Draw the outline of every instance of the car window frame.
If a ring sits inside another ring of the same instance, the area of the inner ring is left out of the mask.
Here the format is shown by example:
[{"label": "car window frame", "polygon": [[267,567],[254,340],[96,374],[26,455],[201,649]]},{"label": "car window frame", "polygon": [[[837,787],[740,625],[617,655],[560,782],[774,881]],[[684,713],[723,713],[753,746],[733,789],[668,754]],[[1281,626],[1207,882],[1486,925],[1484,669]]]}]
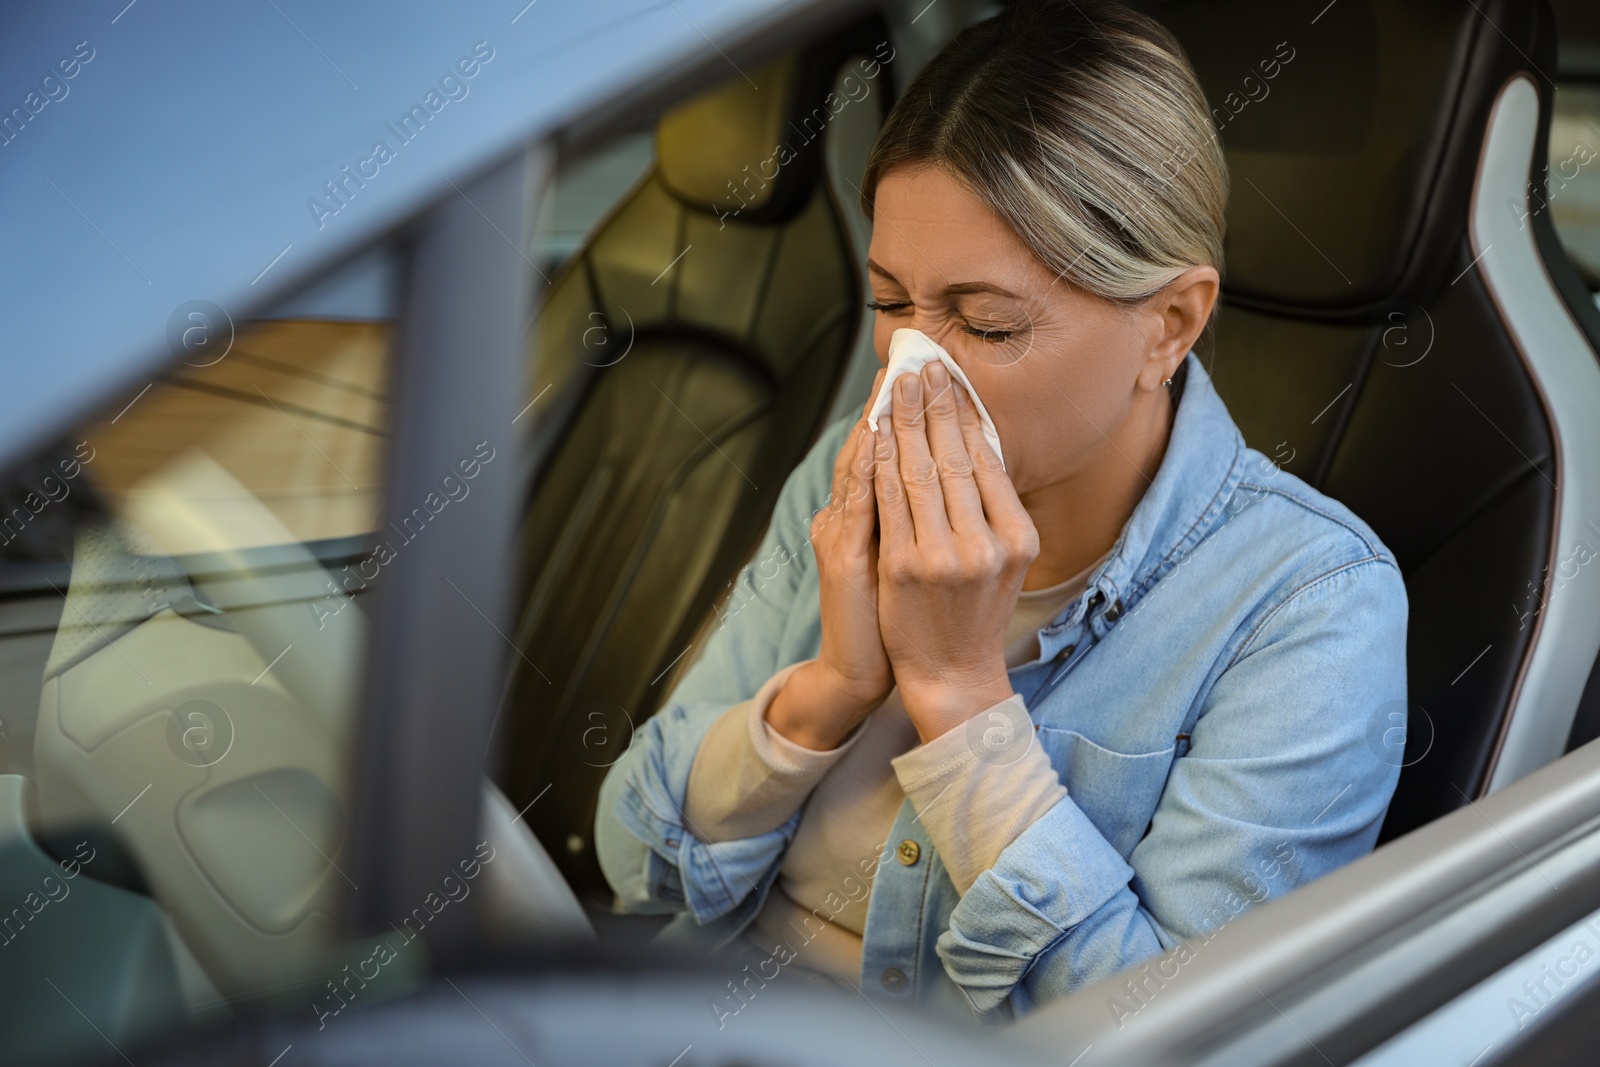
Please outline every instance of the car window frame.
[{"label": "car window frame", "polygon": [[[467,180],[458,180],[410,228],[395,344],[394,393],[382,528],[397,524],[486,439],[498,454],[496,467],[474,482],[471,520],[437,524],[403,548],[372,595],[372,625],[363,670],[360,724],[353,754],[351,859],[353,881],[366,888],[349,895],[348,934],[380,935],[437,891],[441,876],[472,856],[478,836],[485,757],[508,655],[509,571],[517,506],[521,499],[522,429],[513,425],[531,366],[525,338],[539,278],[530,259],[534,212],[550,170],[551,152],[542,141],[525,147]],[[445,909],[426,929],[434,959],[442,964],[473,954],[478,934],[469,909]]]}]

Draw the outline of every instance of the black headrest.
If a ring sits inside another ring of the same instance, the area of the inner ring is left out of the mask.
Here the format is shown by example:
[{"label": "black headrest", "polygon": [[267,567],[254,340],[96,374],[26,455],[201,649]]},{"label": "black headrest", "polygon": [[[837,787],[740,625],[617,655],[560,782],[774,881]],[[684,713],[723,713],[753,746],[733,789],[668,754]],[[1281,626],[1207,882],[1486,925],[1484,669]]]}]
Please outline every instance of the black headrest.
[{"label": "black headrest", "polygon": [[1554,70],[1554,36],[1544,4],[1516,0],[1338,0],[1310,16],[1307,7],[1264,0],[1176,0],[1151,11],[1180,38],[1203,84],[1231,171],[1225,291],[1235,303],[1330,315],[1363,314],[1397,299],[1419,301],[1437,287],[1465,228],[1473,175],[1489,109],[1507,77],[1534,64]]}]

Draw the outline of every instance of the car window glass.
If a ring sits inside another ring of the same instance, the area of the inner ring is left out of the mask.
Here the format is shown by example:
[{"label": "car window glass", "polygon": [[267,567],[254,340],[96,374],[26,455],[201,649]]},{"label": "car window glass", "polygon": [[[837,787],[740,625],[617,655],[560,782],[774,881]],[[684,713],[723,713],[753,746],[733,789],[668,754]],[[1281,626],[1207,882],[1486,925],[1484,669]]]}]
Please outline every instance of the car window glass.
[{"label": "car window glass", "polygon": [[647,174],[654,163],[654,129],[632,130],[609,139],[601,147],[565,162],[557,179],[548,185],[538,213],[538,232],[535,243],[540,269],[552,276],[636,184]]},{"label": "car window glass", "polygon": [[[320,971],[351,893],[349,776],[371,572],[362,568],[379,521],[390,418],[395,252],[368,255],[268,313],[241,321],[201,299],[174,310],[169,336],[173,359],[5,476],[0,519],[0,737],[0,811],[15,844],[25,821],[37,846],[0,873],[21,900],[32,881],[66,887],[60,903],[8,913],[0,939],[13,957],[37,951],[59,987],[91,1019],[110,970],[148,970],[145,1021],[158,1028],[220,1013],[307,981],[325,997]],[[80,965],[63,953],[61,939],[131,907],[163,940],[113,939]]]},{"label": "car window glass", "polygon": [[1530,193],[1536,210],[1541,199],[1548,205],[1555,231],[1591,293],[1600,301],[1600,83],[1568,83],[1556,86],[1548,146],[1548,172]]}]

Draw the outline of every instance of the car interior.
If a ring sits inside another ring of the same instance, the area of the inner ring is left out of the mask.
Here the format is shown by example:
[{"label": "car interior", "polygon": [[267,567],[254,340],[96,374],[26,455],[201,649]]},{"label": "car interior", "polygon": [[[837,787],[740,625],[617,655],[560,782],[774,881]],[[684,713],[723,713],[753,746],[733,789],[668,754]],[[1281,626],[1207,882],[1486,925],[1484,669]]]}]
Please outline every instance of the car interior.
[{"label": "car interior", "polygon": [[[1352,5],[1314,27],[1316,48],[1297,49],[1285,22],[1254,3],[1167,3],[1153,9],[1183,43],[1214,103],[1232,181],[1223,299],[1200,354],[1249,444],[1291,472],[1357,510],[1396,554],[1408,581],[1411,730],[1382,839],[1389,840],[1487,793],[1509,738],[1540,738],[1539,754],[1508,779],[1590,738],[1591,709],[1574,715],[1599,644],[1561,657],[1563,702],[1519,701],[1541,632],[1540,591],[1558,561],[1554,546],[1558,439],[1538,367],[1503,306],[1508,298],[1468,268],[1480,252],[1464,227],[1478,172],[1483,133],[1506,81],[1553,47],[1553,27],[1536,18],[1535,7],[1494,19],[1501,32],[1458,4]],[[529,503],[519,646],[501,721],[506,790],[518,807],[550,789],[529,814],[534,829],[573,885],[603,907],[607,894],[589,839],[599,779],[666,694],[673,673],[692,663],[697,630],[726,588],[730,558],[746,558],[761,531],[775,488],[757,432],[781,448],[787,470],[824,424],[852,409],[876,361],[858,335],[850,362],[839,330],[805,364],[807,407],[787,421],[751,417],[780,390],[732,411],[691,407],[701,395],[686,386],[661,403],[604,361],[621,358],[619,345],[649,354],[664,314],[701,374],[730,373],[747,363],[732,351],[783,301],[813,300],[821,278],[837,278],[829,292],[860,291],[860,244],[853,260],[833,223],[805,266],[805,291],[787,283],[765,246],[738,251],[738,265],[769,261],[764,304],[756,297],[759,278],[734,284],[701,272],[722,269],[714,256],[741,247],[722,239],[706,257],[716,215],[739,206],[727,187],[695,189],[673,169],[692,158],[707,174],[742,174],[778,131],[821,106],[831,78],[789,95],[785,117],[739,110],[739,78],[664,115],[649,170],[560,262],[537,334],[542,431],[560,439],[535,450],[547,458]],[[1582,330],[1554,360],[1578,358],[1570,346],[1600,351],[1592,284],[1559,252],[1548,213],[1529,219],[1563,306]],[[762,193],[791,197],[779,182],[833,179],[833,211],[858,215],[848,174],[784,171]],[[820,47],[805,62],[833,71],[876,32],[865,26],[844,31],[837,49]],[[1262,57],[1281,57],[1258,107],[1238,84]],[[638,388],[651,418],[635,430],[612,390]],[[830,129],[830,152],[864,152],[847,137],[871,139],[873,129]],[[745,215],[737,242],[766,240],[769,223]],[[674,279],[717,294],[672,305]],[[1566,455],[1567,483],[1594,479],[1583,456]],[[700,516],[726,513],[721,542],[706,539]],[[721,383],[703,402],[720,406],[737,394]],[[593,188],[581,165],[557,179]],[[735,318],[691,320],[700,306]],[[632,433],[651,434],[651,448],[632,445]]]},{"label": "car interior", "polygon": [[[373,584],[441,514],[470,512],[473,483],[497,457],[469,449],[401,524],[383,524],[397,282],[410,247],[400,240],[340,265],[300,297],[236,324],[194,319],[228,344],[174,365],[14,469],[0,498],[0,892],[31,904],[0,918],[0,1010],[23,1062],[67,1062],[96,1048],[79,1015],[127,1042],[290,1002],[372,946],[345,940],[351,763]],[[1226,154],[1231,183],[1222,310],[1198,351],[1251,447],[1359,513],[1398,556],[1410,595],[1409,708],[1374,721],[1379,746],[1404,767],[1381,842],[1393,842],[1600,737],[1600,604],[1562,594],[1600,537],[1600,15],[1578,3],[1342,0],[1312,17],[1257,0],[1137,3],[1173,30],[1201,75]],[[491,936],[512,940],[557,934],[638,943],[660,919],[616,916],[592,838],[601,780],[689,666],[764,530],[783,480],[826,426],[859,410],[875,371],[862,267],[869,230],[856,185],[877,127],[920,63],[992,4],[887,4],[767,49],[761,63],[702,76],[696,93],[565,132],[539,210],[522,445],[519,504],[503,682],[483,788],[483,827],[498,856],[477,886]],[[328,980],[329,1008],[415,987],[427,970],[421,950],[355,991]],[[1496,193],[1524,186],[1528,151],[1545,183],[1524,213]],[[451,901],[442,900],[397,932],[409,942]],[[72,999],[26,980],[38,971],[72,989]],[[55,894],[95,901],[65,916]]]}]

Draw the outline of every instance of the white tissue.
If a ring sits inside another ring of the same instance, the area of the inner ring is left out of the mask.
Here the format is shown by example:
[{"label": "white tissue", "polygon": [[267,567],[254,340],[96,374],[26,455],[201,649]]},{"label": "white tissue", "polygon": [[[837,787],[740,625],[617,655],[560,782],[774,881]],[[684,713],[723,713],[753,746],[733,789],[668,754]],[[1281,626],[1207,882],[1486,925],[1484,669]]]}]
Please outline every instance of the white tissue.
[{"label": "white tissue", "polygon": [[986,408],[963,371],[942,347],[917,329],[902,328],[894,331],[889,346],[889,358],[882,386],[867,416],[868,425],[875,433],[878,428],[878,417],[890,411],[892,400],[892,385],[896,378],[906,373],[918,373],[925,364],[936,361],[943,363],[950,375],[964,387],[981,421],[985,438],[1004,466],[1003,454],[997,432]]}]

